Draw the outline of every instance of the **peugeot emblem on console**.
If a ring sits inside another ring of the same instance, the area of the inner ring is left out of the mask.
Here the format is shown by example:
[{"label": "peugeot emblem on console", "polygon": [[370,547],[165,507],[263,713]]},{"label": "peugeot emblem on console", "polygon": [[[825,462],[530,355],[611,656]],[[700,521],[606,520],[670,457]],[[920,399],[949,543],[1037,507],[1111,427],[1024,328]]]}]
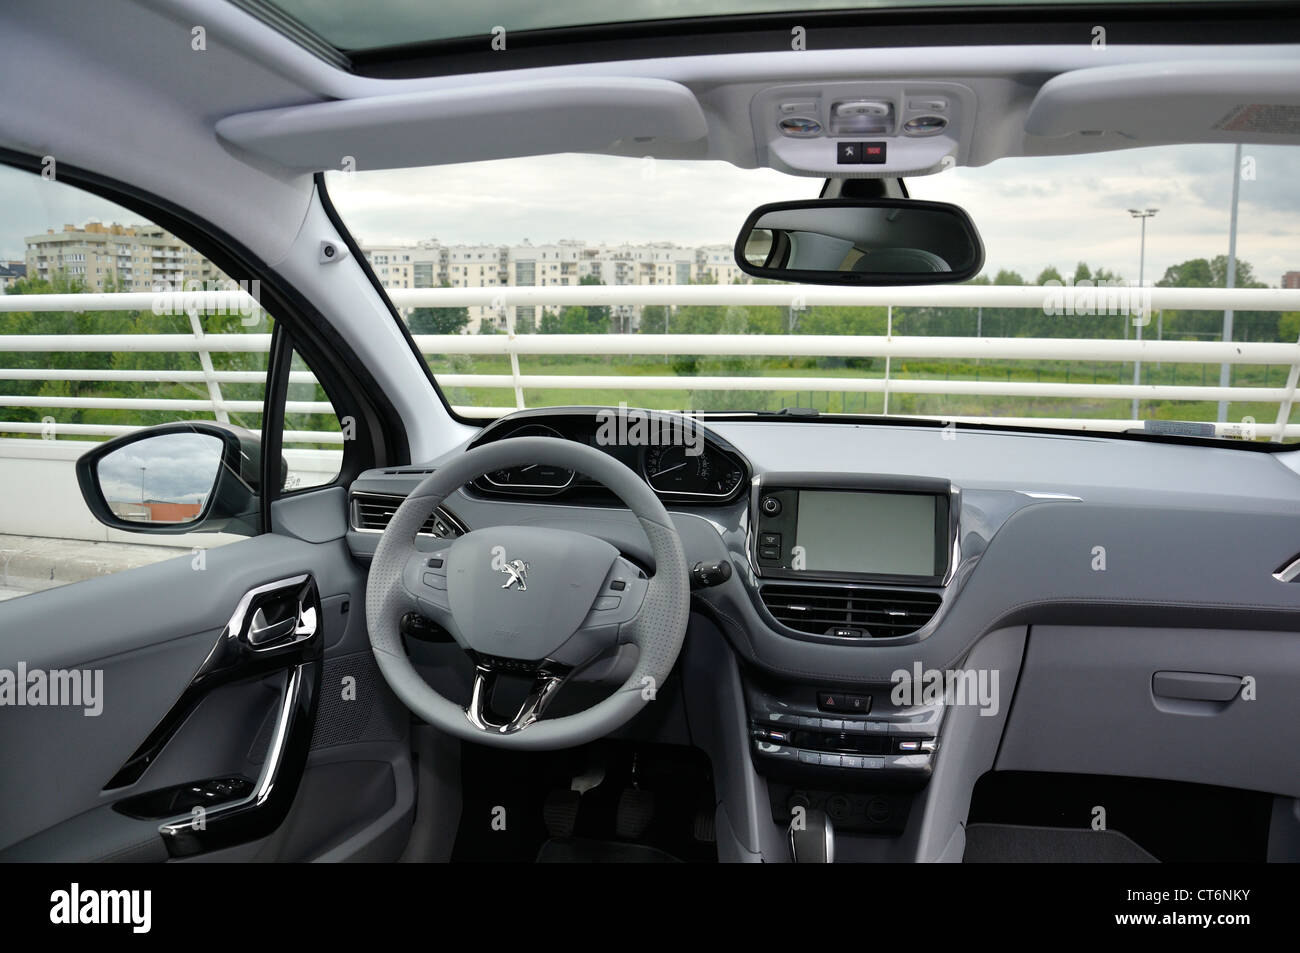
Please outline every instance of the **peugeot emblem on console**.
[{"label": "peugeot emblem on console", "polygon": [[517,582],[519,591],[526,591],[527,587],[526,582],[529,563],[519,559],[506,562],[500,567],[499,571],[508,574],[509,578],[500,587],[506,589]]}]

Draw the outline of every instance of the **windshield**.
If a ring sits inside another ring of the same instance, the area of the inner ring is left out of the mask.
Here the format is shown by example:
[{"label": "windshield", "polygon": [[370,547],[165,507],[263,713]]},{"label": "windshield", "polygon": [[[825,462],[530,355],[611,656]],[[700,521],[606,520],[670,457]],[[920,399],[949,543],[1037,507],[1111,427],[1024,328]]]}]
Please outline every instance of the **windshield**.
[{"label": "windshield", "polygon": [[[1292,404],[1300,314],[1238,294],[1230,311],[1200,295],[1170,296],[1173,289],[1300,287],[1296,216],[1300,149],[1254,146],[1181,146],[1066,157],[1008,159],[907,181],[911,198],[958,203],[970,214],[985,244],[985,270],[967,283],[926,288],[834,288],[759,281],[743,273],[734,260],[735,237],[748,214],[761,204],[818,197],[823,181],[713,162],[561,155],[404,170],[328,173],[330,196],[411,331],[454,411],[468,418],[492,418],[522,407],[580,404],[710,412],[778,412],[795,408],[826,414],[872,414],[1117,432],[1131,430],[1262,440],[1300,436]],[[1235,177],[1238,181],[1235,248],[1230,237]]]}]

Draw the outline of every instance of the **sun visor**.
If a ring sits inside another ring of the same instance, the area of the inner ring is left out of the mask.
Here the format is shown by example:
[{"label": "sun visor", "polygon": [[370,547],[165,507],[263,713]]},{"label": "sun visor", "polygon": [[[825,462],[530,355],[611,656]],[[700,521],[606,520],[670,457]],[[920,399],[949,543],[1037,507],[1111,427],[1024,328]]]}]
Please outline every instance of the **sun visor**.
[{"label": "sun visor", "polygon": [[522,83],[499,83],[380,97],[334,101],[231,115],[217,122],[215,131],[222,140],[286,167],[306,171],[346,169],[349,158],[358,170],[400,168],[568,152],[627,151],[632,142],[649,155],[659,144],[692,142],[707,137],[707,121],[696,97],[686,86],[668,80],[602,77],[598,79],[551,80]]},{"label": "sun visor", "polygon": [[1028,134],[1041,137],[1088,136],[1115,134],[1142,144],[1241,142],[1287,144],[1300,143],[1300,62],[1277,60],[1197,61],[1190,60],[1086,68],[1062,73],[1044,84],[1029,108],[1024,128]]}]

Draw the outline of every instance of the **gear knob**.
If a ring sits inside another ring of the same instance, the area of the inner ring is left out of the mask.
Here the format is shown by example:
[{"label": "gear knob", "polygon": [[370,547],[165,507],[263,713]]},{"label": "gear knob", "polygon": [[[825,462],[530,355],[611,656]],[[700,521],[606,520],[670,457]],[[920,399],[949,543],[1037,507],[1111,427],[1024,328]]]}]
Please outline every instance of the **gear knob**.
[{"label": "gear knob", "polygon": [[796,863],[832,863],[834,859],[834,831],[832,822],[825,812],[816,808],[809,807],[804,809],[802,821],[797,817],[791,822],[790,837],[792,860]]}]

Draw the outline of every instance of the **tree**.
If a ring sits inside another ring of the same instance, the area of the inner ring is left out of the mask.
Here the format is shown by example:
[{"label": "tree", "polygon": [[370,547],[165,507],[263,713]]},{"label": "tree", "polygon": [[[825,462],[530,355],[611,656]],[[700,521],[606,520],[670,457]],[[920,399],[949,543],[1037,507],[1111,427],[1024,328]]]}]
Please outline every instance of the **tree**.
[{"label": "tree", "polygon": [[[1220,255],[1210,259],[1191,259],[1169,267],[1156,286],[1188,288],[1227,286],[1227,255]],[[1165,337],[1199,339],[1214,339],[1222,336],[1223,310],[1170,311],[1166,310],[1163,319]],[[1278,313],[1237,311],[1234,316],[1233,339],[1243,341],[1256,340],[1271,341],[1289,339],[1280,325]],[[1266,284],[1255,279],[1252,266],[1246,261],[1237,259],[1234,280],[1234,288],[1264,288]]]},{"label": "tree", "polygon": [[[468,309],[463,307],[415,308],[408,320],[408,327],[413,334],[435,334],[440,335],[461,333],[468,324],[470,317]],[[445,281],[440,287],[451,287]]]},{"label": "tree", "polygon": [[[598,329],[579,333],[605,333],[621,329],[615,329],[611,327],[612,320],[610,307],[603,305],[593,305],[586,308],[588,325],[594,328],[598,325],[604,325]],[[584,286],[603,286],[603,283],[598,276],[588,275],[580,278],[579,285]]]},{"label": "tree", "polygon": [[669,333],[670,315],[670,310],[668,306],[662,305],[648,305],[643,308],[639,327],[640,333],[660,334]]},{"label": "tree", "polygon": [[[746,410],[765,409],[768,397],[765,392],[728,389],[721,391],[691,391],[692,408],[704,410]],[[762,360],[759,356],[738,355],[711,355],[698,357],[693,373],[698,376],[709,377],[729,376],[742,377],[761,376]],[[726,308],[717,333],[741,335],[751,332],[747,308],[731,306]]]}]

